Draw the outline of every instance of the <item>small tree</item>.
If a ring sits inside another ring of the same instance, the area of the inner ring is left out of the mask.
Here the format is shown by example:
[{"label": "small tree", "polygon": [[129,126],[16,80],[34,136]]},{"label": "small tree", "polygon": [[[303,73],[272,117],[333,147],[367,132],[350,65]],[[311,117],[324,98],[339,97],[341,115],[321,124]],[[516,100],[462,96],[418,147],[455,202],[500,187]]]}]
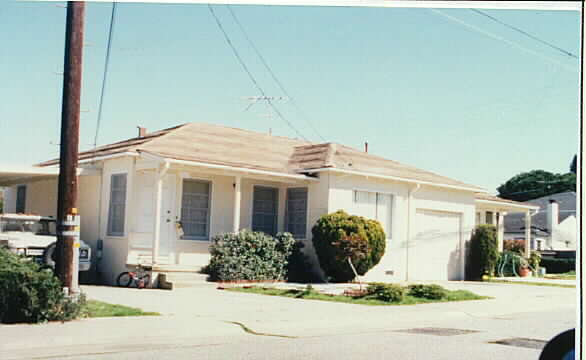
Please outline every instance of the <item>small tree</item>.
[{"label": "small tree", "polygon": [[312,229],[313,243],[321,267],[331,281],[342,282],[353,280],[355,276],[352,266],[353,265],[358,275],[363,275],[380,261],[385,251],[385,234],[379,222],[375,220],[371,220],[358,216],[352,216],[340,210],[334,213],[322,216]]},{"label": "small tree", "polygon": [[467,278],[470,280],[481,280],[483,275],[494,276],[498,255],[498,249],[496,233],[496,229],[494,225],[478,225],[475,229],[470,240],[467,262]]}]

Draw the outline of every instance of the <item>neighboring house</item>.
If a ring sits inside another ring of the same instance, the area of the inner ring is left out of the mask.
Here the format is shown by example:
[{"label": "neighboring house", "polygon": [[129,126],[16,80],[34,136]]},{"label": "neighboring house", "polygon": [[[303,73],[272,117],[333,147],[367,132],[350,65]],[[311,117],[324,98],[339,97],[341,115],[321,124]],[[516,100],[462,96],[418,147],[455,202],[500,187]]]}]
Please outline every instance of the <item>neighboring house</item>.
[{"label": "neighboring house", "polygon": [[[533,241],[531,241],[531,249],[548,250],[576,250],[577,231],[576,208],[576,192],[565,192],[563,193],[554,194],[524,202],[528,204],[536,206],[540,208],[532,218],[531,233],[533,236]],[[523,219],[519,218],[518,214],[513,214],[505,216],[505,239],[525,239],[525,233],[526,227]]]},{"label": "neighboring house", "polygon": [[[103,254],[98,268],[106,283],[113,283],[116,275],[137,262],[148,260],[157,272],[200,268],[208,263],[210,239],[215,235],[246,228],[271,234],[287,230],[306,244],[305,249],[317,265],[311,241],[311,229],[320,216],[340,209],[380,221],[387,236],[387,249],[382,261],[365,276],[370,280],[459,280],[464,278],[466,244],[476,221],[477,208],[527,212],[533,207],[496,198],[481,199],[484,189],[341,145],[330,143],[313,144],[299,140],[210,124],[190,123],[148,134],[141,128],[138,137],[80,153],[78,209],[81,216],[81,237],[94,248],[94,254]],[[27,169],[0,168],[0,186],[10,186],[6,192],[6,211],[56,215],[58,161],[52,160]]]}]

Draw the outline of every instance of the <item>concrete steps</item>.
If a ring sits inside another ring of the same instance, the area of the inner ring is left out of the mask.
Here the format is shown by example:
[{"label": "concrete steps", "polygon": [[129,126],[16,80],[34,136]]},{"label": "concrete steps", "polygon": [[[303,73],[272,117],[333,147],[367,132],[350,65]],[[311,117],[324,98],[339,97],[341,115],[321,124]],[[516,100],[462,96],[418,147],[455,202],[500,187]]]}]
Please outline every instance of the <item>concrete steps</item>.
[{"label": "concrete steps", "polygon": [[159,288],[168,289],[170,290],[180,288],[184,288],[206,286],[215,286],[216,284],[212,282],[208,282],[207,279],[208,275],[201,273],[199,269],[194,269],[193,267],[187,268],[183,268],[180,266],[156,266],[152,270],[158,274],[158,284]]}]

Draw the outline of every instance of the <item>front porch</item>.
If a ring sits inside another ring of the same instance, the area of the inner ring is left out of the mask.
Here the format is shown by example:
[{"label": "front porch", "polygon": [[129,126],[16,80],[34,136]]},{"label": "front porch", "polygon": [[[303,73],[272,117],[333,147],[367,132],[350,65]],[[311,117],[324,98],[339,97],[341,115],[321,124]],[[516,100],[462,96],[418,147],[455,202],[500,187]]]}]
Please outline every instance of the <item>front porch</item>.
[{"label": "front porch", "polygon": [[495,225],[497,232],[497,240],[499,253],[504,250],[504,218],[507,214],[514,213],[523,213],[525,220],[525,251],[524,256],[529,257],[531,249],[531,218],[538,211],[539,207],[508,200],[485,194],[476,194],[476,225],[485,224]]},{"label": "front porch", "polygon": [[168,272],[190,272],[197,271],[209,262],[209,247],[211,239],[218,234],[248,229],[274,234],[283,231],[293,232],[297,239],[306,239],[310,228],[308,221],[308,200],[310,189],[318,180],[304,175],[277,173],[262,170],[238,168],[163,158],[143,152],[135,162],[128,178],[128,251],[126,261],[127,265],[145,264],[153,267],[153,271]]}]

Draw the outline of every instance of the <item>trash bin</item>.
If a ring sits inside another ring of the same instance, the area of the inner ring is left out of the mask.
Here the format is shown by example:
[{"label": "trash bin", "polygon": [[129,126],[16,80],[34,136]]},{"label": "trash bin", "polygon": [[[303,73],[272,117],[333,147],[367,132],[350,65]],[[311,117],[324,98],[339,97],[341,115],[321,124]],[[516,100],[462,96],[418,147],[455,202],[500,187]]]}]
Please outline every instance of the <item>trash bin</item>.
[{"label": "trash bin", "polygon": [[538,271],[539,276],[542,277],[546,274],[546,268],[542,267],[540,267]]}]

